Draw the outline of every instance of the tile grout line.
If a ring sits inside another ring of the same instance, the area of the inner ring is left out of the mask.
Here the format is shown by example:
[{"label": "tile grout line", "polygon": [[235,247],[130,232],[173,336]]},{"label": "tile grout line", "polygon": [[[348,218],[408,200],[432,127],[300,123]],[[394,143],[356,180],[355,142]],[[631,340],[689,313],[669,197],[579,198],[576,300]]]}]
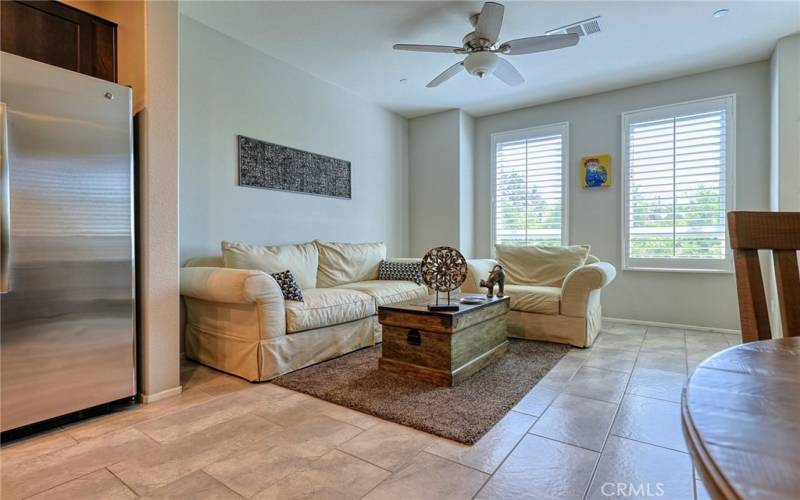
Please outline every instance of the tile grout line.
[{"label": "tile grout line", "polygon": [[[531,427],[526,434],[532,435],[570,446],[597,453],[597,456],[592,473],[587,483],[586,489],[584,493],[583,498],[587,497],[596,473],[601,458],[609,437],[611,435],[611,430],[619,412],[623,400],[627,392],[633,373],[632,374],[633,369],[628,375],[625,386],[623,390],[621,398],[619,402],[612,402],[600,400],[588,397],[585,399],[615,404],[615,411],[608,430],[606,432],[600,452],[583,447],[561,441],[536,434],[530,432],[536,422]],[[502,466],[517,447],[522,440],[522,438],[506,456],[494,472],[479,491],[473,498],[477,497],[489,482],[497,471],[499,471]],[[647,333],[646,331],[639,343],[639,347],[636,351],[636,357],[634,361],[634,368],[641,352],[641,346],[644,342]],[[561,394],[570,394],[559,390],[559,393],[545,408],[540,416],[536,416],[537,420],[549,409],[552,404]],[[572,380],[572,379],[579,369],[585,366],[592,368],[594,368],[585,364],[586,359],[584,359],[570,378],[568,382]],[[610,371],[616,371],[603,368],[595,368],[596,369]],[[673,451],[678,451],[667,448],[664,448]],[[684,334],[684,343],[685,341],[685,332]],[[622,336],[626,334],[618,334]],[[642,443],[646,445],[650,443]]]},{"label": "tile grout line", "polygon": [[[473,499],[477,498],[480,494],[493,478],[495,474],[499,471],[508,459],[513,453],[524,439],[528,432],[527,430],[526,432],[517,442],[508,453],[503,458],[494,471],[487,479],[482,486],[478,490],[471,498]],[[535,422],[531,425],[531,429],[535,423]]]},{"label": "tile grout line", "polygon": [[[632,378],[632,372],[626,382],[625,387],[622,392],[622,396],[619,403],[616,407],[611,423],[607,431],[602,444],[601,449],[596,460],[591,474],[587,483],[586,489],[584,491],[583,499],[587,500],[593,483],[595,478],[607,444],[608,438],[612,435],[611,432],[615,423]],[[638,362],[641,351],[641,346],[646,339],[649,328],[645,328],[645,333],[640,344],[640,348],[637,352],[636,358],[634,362],[634,369]]]},{"label": "tile grout line", "polygon": [[[240,497],[245,499],[257,496],[281,482],[299,473],[308,472],[313,470],[313,464],[320,460],[325,456],[332,452],[336,451],[344,454],[346,453],[334,447],[318,456],[303,466],[273,481],[260,490],[248,497],[241,495],[234,491],[221,480],[216,477],[204,469],[210,465],[215,465],[212,463],[198,470],[200,470],[225,486]],[[370,465],[375,465],[357,457],[347,454],[348,455]]]},{"label": "tile grout line", "polygon": [[563,441],[556,439],[552,437],[539,435],[532,432],[528,432],[527,435],[529,435],[555,442],[561,444],[580,449],[588,451],[599,455],[602,452],[600,451],[588,448],[576,444]]},{"label": "tile grout line", "polygon": [[688,451],[684,451],[678,450],[661,445],[651,443],[637,439],[625,436],[621,436],[616,434],[609,434],[612,436],[630,441],[658,448],[665,450],[684,454],[685,455],[689,455]]},{"label": "tile grout line", "polygon": [[[675,404],[680,404],[672,400],[629,392],[632,388],[632,380],[637,368],[659,371],[659,368],[649,368],[638,365],[644,354],[650,352],[667,354],[682,349],[683,353],[682,359],[685,370],[684,374],[671,370],[662,370],[672,374],[680,374],[685,382],[689,375],[690,358],[697,357],[707,350],[711,353],[715,352],[713,347],[700,345],[690,352],[689,347],[692,343],[692,339],[683,331],[683,347],[679,347],[677,342],[672,342],[670,346],[656,347],[647,352],[643,347],[647,340],[659,337],[656,332],[646,328],[645,333],[638,340],[638,347],[632,352],[635,354],[632,371],[627,371],[604,367],[594,367],[586,363],[587,359],[591,359],[592,352],[597,352],[599,356],[604,349],[614,349],[627,352],[631,352],[629,348],[618,349],[613,346],[597,346],[601,349],[587,349],[587,356],[574,356],[574,360],[565,366],[570,366],[576,361],[575,366],[565,383],[545,385],[540,386],[553,392],[555,396],[534,415],[513,409],[509,410],[532,418],[533,422],[513,443],[508,452],[504,453],[502,458],[490,473],[473,466],[458,462],[458,458],[444,457],[427,450],[429,446],[424,447],[413,456],[419,457],[423,452],[452,464],[460,466],[472,471],[481,473],[485,479],[473,497],[480,495],[482,491],[486,491],[486,486],[514,453],[518,449],[520,444],[528,435],[532,435],[568,446],[593,452],[598,454],[598,458],[594,465],[584,494],[584,498],[590,494],[592,483],[596,480],[599,469],[599,464],[607,448],[607,444],[611,436],[664,450],[687,454],[687,452],[665,446],[614,434],[612,430],[621,410],[621,405],[625,398],[644,398],[645,400],[658,401]],[[594,450],[549,437],[536,434],[531,431],[542,416],[551,410],[556,400],[564,395],[570,395],[563,390],[567,383],[573,382],[578,371],[585,367],[589,367],[596,370],[628,374],[619,402],[611,402],[583,395],[577,396],[585,399],[599,402],[615,404],[615,408],[608,431],[605,434],[600,451]],[[138,432],[150,442],[159,447],[164,446],[149,434],[139,429],[140,426],[157,419],[173,416],[197,406],[213,402],[237,392],[232,388],[219,390],[231,390],[231,393],[219,393],[205,392],[212,387],[196,386],[192,388],[198,393],[207,397],[193,405],[190,400],[189,405],[185,408],[178,405],[160,410],[151,415],[147,415],[143,420],[127,423],[124,413],[119,414],[121,426],[84,439],[79,439],[68,429],[62,426],[58,428],[72,441],[69,446],[46,453],[44,455],[56,454],[65,449],[73,447],[79,444],[90,440],[102,438],[116,432],[121,432],[132,429]],[[123,480],[109,469],[123,459],[75,477],[34,494],[35,495],[43,493],[59,487],[93,473],[97,473],[100,469],[104,468],[125,486],[127,490],[133,491]],[[337,444],[330,451],[336,450],[359,461],[373,466],[390,474],[373,487],[365,496],[369,494],[387,479],[394,477],[396,473],[346,451],[339,449]],[[348,441],[369,430],[332,415],[326,415],[327,417],[344,424],[351,426],[360,432],[355,436],[351,437]],[[696,484],[698,480],[695,476],[694,464],[692,460],[691,476],[696,490]],[[105,424],[102,415],[97,420],[99,430],[103,430]],[[639,336],[635,334],[609,334],[605,331],[607,337],[613,335],[621,337],[628,335],[632,338]],[[272,420],[253,412],[248,411],[248,413],[264,418],[267,422],[274,423]],[[411,464],[407,461],[398,472],[407,469]],[[131,413],[143,411],[148,412],[141,408],[134,408]],[[110,423],[112,427],[116,423],[113,418],[115,414],[112,413]],[[89,423],[86,430],[90,431],[93,423]],[[716,350],[724,350],[730,346],[726,346]],[[220,481],[226,489],[230,488]],[[335,405],[344,408],[350,408],[339,405]],[[252,400],[257,402],[257,397]],[[647,387],[646,383],[643,387]]]},{"label": "tile grout line", "polygon": [[[31,494],[26,496],[20,497],[22,500],[31,498],[46,492],[51,491],[75,480],[80,479],[84,477],[99,471],[103,469],[107,469],[107,466],[99,466],[98,468],[77,476],[69,479],[47,488],[43,490],[37,491]],[[125,483],[125,487],[129,489],[127,485]]]},{"label": "tile grout line", "polygon": [[[504,457],[483,485],[472,498],[473,499],[477,498],[477,497],[489,483],[497,472],[501,469],[504,464],[513,453],[535,425],[543,414],[549,409],[553,402],[562,394],[564,394],[563,390],[557,390],[558,394],[547,404],[539,416],[527,414],[523,412],[519,412],[537,418],[528,429],[512,448]],[[585,364],[586,359],[581,359],[581,361],[576,369],[564,385],[564,386],[572,380],[575,375]]]},{"label": "tile grout line", "polygon": [[372,488],[358,499],[362,499],[366,497],[384,483],[390,479],[396,474],[406,469],[424,450],[421,450],[416,454],[399,469],[395,472],[393,471],[389,471],[391,474],[379,482]]},{"label": "tile grout line", "polygon": [[[381,469],[392,474],[395,472],[391,470],[370,461],[365,458],[360,457],[354,454],[341,449],[337,446],[330,451],[337,451],[341,453],[349,456],[365,463]],[[316,458],[312,463],[316,462]],[[327,455],[327,453],[324,454]]]},{"label": "tile grout line", "polygon": [[672,400],[661,398],[645,395],[635,393],[631,392],[627,392],[624,394],[634,396],[647,399],[651,399],[659,401],[671,403],[680,404],[680,403],[681,402]]},{"label": "tile grout line", "polygon": [[[138,426],[165,417],[172,416],[183,411],[187,411],[193,408],[216,400],[222,397],[230,395],[232,393],[215,395],[206,392],[198,388],[193,389],[209,396],[210,399],[198,402],[185,407],[176,406],[162,414],[158,414],[140,421],[136,422],[117,428],[113,428],[103,433],[82,439],[72,434],[69,429],[70,425],[62,427],[63,431],[78,443],[84,442],[88,440],[102,437],[117,432],[137,427]],[[108,414],[103,414],[93,417],[89,420],[79,421],[75,423],[88,423],[95,419],[103,419],[104,417],[116,415],[113,413]],[[138,407],[130,410],[132,412],[143,411],[147,404],[143,403],[137,403]],[[143,431],[139,431],[146,435],[148,434]],[[182,394],[186,394],[185,390]]]},{"label": "tile grout line", "polygon": [[[45,489],[24,497],[21,497],[23,500],[27,498],[31,498],[53,490],[61,487],[68,483],[85,477],[95,473],[104,469],[108,471],[113,476],[128,490],[136,497],[140,496],[135,493],[131,488],[115,474],[108,469],[108,465],[102,465],[104,466],[99,467],[84,474],[79,475],[67,480],[62,483],[57,484]],[[113,465],[115,464],[108,464]]]},{"label": "tile grout line", "polygon": [[[488,476],[487,480],[494,474],[479,469],[473,466],[461,463],[448,457],[444,457],[442,456],[427,450],[427,448],[421,450],[421,454],[423,452],[433,456],[463,467],[476,471]],[[527,430],[526,433],[521,436],[517,443],[527,434]]]},{"label": "tile grout line", "polygon": [[248,498],[240,494],[231,488],[226,484],[213,476],[207,472],[202,468],[197,470],[202,472],[218,483],[227,490],[234,494],[236,496],[244,500]]},{"label": "tile grout line", "polygon": [[[105,467],[105,468],[108,472],[118,480],[123,486],[134,494],[134,498],[137,498],[141,496],[129,485],[119,476],[110,469],[109,468],[110,466],[115,464],[110,464]],[[120,462],[116,462],[114,463],[118,463]]]}]

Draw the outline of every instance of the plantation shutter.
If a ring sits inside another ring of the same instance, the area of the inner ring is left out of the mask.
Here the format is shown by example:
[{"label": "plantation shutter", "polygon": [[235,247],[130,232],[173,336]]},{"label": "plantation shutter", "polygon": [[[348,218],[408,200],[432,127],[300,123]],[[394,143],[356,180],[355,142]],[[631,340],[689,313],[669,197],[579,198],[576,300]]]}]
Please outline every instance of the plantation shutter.
[{"label": "plantation shutter", "polygon": [[566,124],[500,135],[495,140],[495,242],[499,244],[516,245],[529,245],[536,244],[554,246],[563,244],[564,225],[566,221],[564,191]]},{"label": "plantation shutter", "polygon": [[725,218],[729,203],[729,154],[728,145],[732,97],[701,102],[698,106],[693,103],[628,114],[624,118],[626,140],[625,193],[626,254],[629,264],[643,263],[645,267],[700,269],[725,269],[729,258]]}]

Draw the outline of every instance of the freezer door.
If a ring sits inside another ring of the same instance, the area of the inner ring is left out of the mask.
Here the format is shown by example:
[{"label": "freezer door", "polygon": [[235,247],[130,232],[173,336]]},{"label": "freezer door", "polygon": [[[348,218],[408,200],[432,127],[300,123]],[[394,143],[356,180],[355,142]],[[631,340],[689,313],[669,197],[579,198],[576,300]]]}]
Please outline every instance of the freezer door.
[{"label": "freezer door", "polygon": [[5,104],[5,177],[8,189],[3,194],[4,215],[3,230],[3,289],[0,294],[0,423],[4,431],[136,394],[133,270],[131,93],[128,88],[5,53],[0,54],[0,100]]}]

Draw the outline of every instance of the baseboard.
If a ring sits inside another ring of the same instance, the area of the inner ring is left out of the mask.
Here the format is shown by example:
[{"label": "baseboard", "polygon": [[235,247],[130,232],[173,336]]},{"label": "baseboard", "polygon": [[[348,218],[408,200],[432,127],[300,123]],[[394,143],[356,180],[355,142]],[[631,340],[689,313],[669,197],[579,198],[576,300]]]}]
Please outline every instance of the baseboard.
[{"label": "baseboard", "polygon": [[630,324],[646,326],[655,326],[660,327],[681,329],[712,332],[729,334],[742,335],[740,330],[717,328],[692,325],[688,325],[662,322],[647,321],[627,319],[607,317],[603,317],[603,320],[609,322],[625,324]]},{"label": "baseboard", "polygon": [[182,391],[182,386],[178,386],[153,394],[145,394],[143,393],[140,395],[142,403],[148,404],[175,396],[179,395]]}]

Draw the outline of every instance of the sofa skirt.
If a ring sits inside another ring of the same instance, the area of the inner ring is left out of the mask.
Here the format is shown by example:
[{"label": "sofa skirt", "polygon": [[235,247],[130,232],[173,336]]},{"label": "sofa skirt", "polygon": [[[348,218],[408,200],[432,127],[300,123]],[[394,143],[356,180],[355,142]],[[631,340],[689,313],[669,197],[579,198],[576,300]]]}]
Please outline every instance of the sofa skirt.
[{"label": "sofa skirt", "polygon": [[588,347],[592,345],[601,327],[601,309],[599,303],[591,309],[587,318],[558,315],[552,315],[538,314],[519,311],[509,311],[508,320],[508,333],[509,337],[569,344],[576,347]]},{"label": "sofa skirt", "polygon": [[250,381],[267,381],[284,374],[373,345],[381,339],[381,328],[376,315],[361,320],[259,340],[244,339],[220,333],[203,331],[190,324],[186,326],[185,346],[187,358],[211,367],[243,378]]}]

